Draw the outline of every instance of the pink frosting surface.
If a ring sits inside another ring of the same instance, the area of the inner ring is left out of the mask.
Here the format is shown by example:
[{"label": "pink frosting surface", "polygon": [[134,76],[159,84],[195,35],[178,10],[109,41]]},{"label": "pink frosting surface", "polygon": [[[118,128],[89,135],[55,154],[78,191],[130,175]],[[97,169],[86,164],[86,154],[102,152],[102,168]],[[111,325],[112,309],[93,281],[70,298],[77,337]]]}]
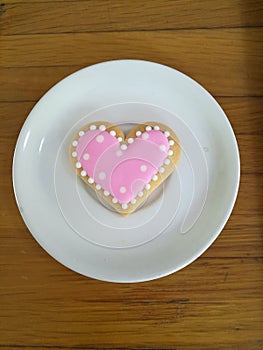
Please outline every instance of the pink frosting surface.
[{"label": "pink frosting surface", "polygon": [[127,203],[137,196],[140,191],[149,183],[154,175],[158,172],[158,168],[162,166],[168,154],[169,146],[167,138],[162,131],[156,130],[147,131],[138,137],[134,138],[134,142],[128,145],[126,150],[121,149],[121,145],[115,136],[110,135],[110,132],[97,130],[88,130],[84,135],[79,138],[77,148],[76,146],[77,159],[81,164],[83,170],[85,170],[88,176],[93,178],[96,184],[99,184],[103,189],[107,191],[121,203]]}]

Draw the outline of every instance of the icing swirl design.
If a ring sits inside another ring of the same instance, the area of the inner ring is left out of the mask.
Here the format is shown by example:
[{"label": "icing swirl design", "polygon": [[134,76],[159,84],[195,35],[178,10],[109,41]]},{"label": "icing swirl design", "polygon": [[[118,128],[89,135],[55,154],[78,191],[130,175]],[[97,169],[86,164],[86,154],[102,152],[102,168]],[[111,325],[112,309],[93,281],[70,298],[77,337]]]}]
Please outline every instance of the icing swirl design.
[{"label": "icing swirl design", "polygon": [[174,140],[170,136],[170,131],[162,131],[158,125],[151,126],[149,125],[145,126],[144,130],[137,130],[133,137],[129,137],[123,141],[123,138],[117,135],[115,130],[107,130],[106,126],[102,124],[97,126],[92,124],[86,131],[80,130],[77,137],[72,142],[72,151],[71,156],[75,162],[75,166],[80,172],[80,176],[88,181],[89,184],[94,184],[95,189],[102,192],[104,197],[110,197],[113,204],[119,203],[124,210],[128,209],[129,204],[134,205],[138,198],[142,198],[146,192],[151,190],[151,182],[161,181],[166,168],[170,163],[170,156],[174,155],[171,148],[174,144]]}]

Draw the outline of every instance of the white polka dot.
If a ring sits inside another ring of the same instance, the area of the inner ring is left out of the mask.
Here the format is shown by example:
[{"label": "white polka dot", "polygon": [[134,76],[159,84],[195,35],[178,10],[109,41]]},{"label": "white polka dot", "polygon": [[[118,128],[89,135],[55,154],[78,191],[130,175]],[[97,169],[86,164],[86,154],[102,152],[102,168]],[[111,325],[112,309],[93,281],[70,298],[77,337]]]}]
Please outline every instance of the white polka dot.
[{"label": "white polka dot", "polygon": [[81,172],[81,176],[85,177],[87,174],[85,170],[82,170]]},{"label": "white polka dot", "polygon": [[160,173],[164,173],[165,169],[162,167],[160,167],[159,170]]},{"label": "white polka dot", "polygon": [[136,135],[137,137],[141,135],[142,133],[142,132],[138,130],[137,132],[136,130]]},{"label": "white polka dot", "polygon": [[111,130],[110,133],[111,136],[115,137],[116,135],[116,134],[115,130]]},{"label": "white polka dot", "polygon": [[168,137],[170,136],[170,132],[169,131],[165,131],[164,134],[167,138]]},{"label": "white polka dot", "polygon": [[164,146],[163,144],[159,146],[160,150],[164,152],[166,149],[165,144]]},{"label": "white polka dot", "polygon": [[151,186],[149,183],[145,185],[145,189],[148,190],[152,187]]},{"label": "white polka dot", "polygon": [[127,149],[127,145],[126,144],[122,144],[121,147],[122,150],[126,150]]},{"label": "white polka dot", "polygon": [[101,185],[97,184],[96,185],[96,190],[100,190],[101,189]]},{"label": "white polka dot", "polygon": [[78,145],[78,141],[75,140],[72,142],[72,146],[76,147]]},{"label": "white polka dot", "polygon": [[72,157],[75,157],[73,158],[77,157],[77,152],[72,152]]},{"label": "white polka dot", "polygon": [[149,134],[146,132],[142,134],[142,138],[145,140],[149,138]]},{"label": "white polka dot", "polygon": [[152,127],[150,126],[146,126],[146,131],[151,131],[152,129]]},{"label": "white polka dot", "polygon": [[103,192],[106,197],[110,195],[110,193],[106,190]]},{"label": "white polka dot", "polygon": [[100,172],[98,176],[100,180],[104,180],[106,177],[106,176],[105,172]]},{"label": "white polka dot", "polygon": [[102,143],[104,140],[104,136],[103,135],[99,135],[96,137],[96,141],[99,143]]},{"label": "white polka dot", "polygon": [[138,195],[139,197],[143,197],[143,192],[141,191],[139,191]]},{"label": "white polka dot", "polygon": [[90,157],[91,156],[87,153],[86,152],[83,156],[84,161],[85,160],[88,160]]},{"label": "white polka dot", "polygon": [[101,131],[105,131],[106,129],[105,125],[100,125],[99,128]]},{"label": "white polka dot", "polygon": [[126,191],[126,187],[122,186],[121,188],[120,186],[120,193],[124,194],[125,192],[126,194],[127,189]]},{"label": "white polka dot", "polygon": [[154,130],[160,130],[160,128],[157,124],[155,127],[154,125]]},{"label": "white polka dot", "polygon": [[112,199],[112,203],[116,204],[117,202],[118,204],[118,199],[114,197]]},{"label": "white polka dot", "polygon": [[117,138],[118,142],[122,142],[123,138],[122,140],[122,137],[119,137]]},{"label": "white polka dot", "polygon": [[85,134],[84,131],[79,131],[79,135],[80,137],[84,135]]},{"label": "white polka dot", "polygon": [[91,185],[92,184],[94,183],[94,179],[90,177],[89,177],[88,181]]},{"label": "white polka dot", "polygon": [[169,160],[171,159],[166,158],[168,159],[165,159],[164,163],[167,165],[169,165],[171,161]]},{"label": "white polka dot", "polygon": [[136,199],[134,198],[131,200],[131,204],[135,204],[136,203]]},{"label": "white polka dot", "polygon": [[124,209],[124,210],[128,208],[128,205],[125,203],[122,204],[122,209]]},{"label": "white polka dot", "polygon": [[75,164],[76,168],[79,168],[77,169],[81,168],[81,164],[82,163],[78,162]]},{"label": "white polka dot", "polygon": [[91,125],[90,128],[90,130],[96,130],[96,125]]},{"label": "white polka dot", "polygon": [[132,138],[128,138],[128,140],[127,140],[129,144],[133,143],[134,141],[134,139]]},{"label": "white polka dot", "polygon": [[155,174],[152,178],[153,181],[157,181],[158,180],[158,176]]},{"label": "white polka dot", "polygon": [[169,145],[172,146],[174,145],[174,141],[173,140],[169,140]]},{"label": "white polka dot", "polygon": [[140,168],[140,169],[142,172],[146,172],[147,168],[147,166],[146,165],[142,165]]},{"label": "white polka dot", "polygon": [[169,150],[168,153],[169,156],[172,156],[173,155],[173,151],[171,150]]},{"label": "white polka dot", "polygon": [[122,151],[120,150],[119,149],[116,153],[116,156],[119,157],[122,155]]}]

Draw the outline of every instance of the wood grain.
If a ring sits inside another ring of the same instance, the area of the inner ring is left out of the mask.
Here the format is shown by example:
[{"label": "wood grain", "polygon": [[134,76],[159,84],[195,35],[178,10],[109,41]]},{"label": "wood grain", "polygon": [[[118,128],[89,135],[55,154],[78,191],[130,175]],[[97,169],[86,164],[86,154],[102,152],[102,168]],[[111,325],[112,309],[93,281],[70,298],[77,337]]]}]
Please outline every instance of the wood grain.
[{"label": "wood grain", "polygon": [[[22,349],[117,349],[238,350],[261,350],[263,346],[262,326],[263,322],[263,215],[262,189],[263,169],[262,155],[263,111],[263,46],[263,2],[258,0],[223,0],[218,2],[207,0],[188,1],[180,0],[125,1],[119,0],[6,0],[0,6],[0,179],[0,348],[13,350]],[[232,214],[222,233],[210,248],[190,266],[166,278],[139,284],[113,284],[88,279],[69,270],[50,257],[33,239],[19,214],[13,194],[11,178],[12,155],[20,128],[37,100],[53,85],[66,76],[83,67],[109,59],[134,58],[160,62],[180,70],[194,78],[213,94],[225,111],[236,134],[241,155],[241,181],[239,194]]]},{"label": "wood grain", "polygon": [[[59,67],[50,67],[4,68],[0,68],[0,101],[37,101],[45,92],[59,81],[68,75],[84,67],[82,66],[61,66]],[[229,79],[223,76],[218,79],[220,80],[214,80],[200,67],[195,71],[192,69],[186,69],[191,76],[196,78],[206,89],[216,97],[231,97],[235,96],[240,97],[252,95],[262,95],[262,89],[257,90],[256,85],[245,83],[241,85],[240,76],[236,77],[236,80],[240,82],[235,86],[229,86]],[[244,111],[254,113],[253,110],[257,109],[259,115],[261,112],[262,100],[251,100],[249,106],[245,99],[243,103],[241,99],[236,101],[242,105],[238,106],[235,102],[232,108],[230,102],[227,104],[234,114],[241,113],[244,115]],[[243,104],[247,104],[246,111],[242,107]],[[259,71],[258,77],[260,80],[261,74]],[[178,69],[178,67],[175,63],[173,66]],[[258,118],[258,123],[261,121]]]},{"label": "wood grain", "polygon": [[263,114],[263,98],[261,97],[256,98],[246,97],[218,97],[217,100],[225,112],[233,127],[236,134],[250,134],[252,139],[254,134],[263,134],[263,120],[261,117]]},{"label": "wood grain", "polygon": [[17,3],[7,2],[2,8],[3,14],[1,19],[2,23],[2,34],[7,35],[19,34],[52,33],[69,33],[111,31],[160,30],[172,29],[233,27],[256,26],[263,26],[263,8],[262,1],[254,0],[249,1],[237,0],[222,0],[219,2],[212,2],[209,0],[195,1],[173,0],[162,0],[162,7],[158,6],[161,1],[155,0],[142,2],[141,0],[126,1],[116,0],[112,1],[102,0],[96,0],[96,7],[94,1],[69,1],[63,2],[51,1],[47,3],[42,1],[28,2],[25,7],[23,3]]},{"label": "wood grain", "polygon": [[234,29],[194,30],[155,32],[136,32],[73,34],[4,36],[1,39],[0,54],[1,58],[0,67],[41,67],[41,74],[44,74],[43,68],[52,65],[54,72],[57,68],[53,66],[75,65],[84,66],[106,60],[126,58],[140,59],[142,58],[163,63],[180,70],[206,85],[209,91],[214,92],[211,88],[217,86],[217,95],[263,95],[261,61],[262,63],[262,52],[260,44],[263,39],[263,34],[260,29],[252,28],[248,29]]},{"label": "wood grain", "polygon": [[[35,260],[39,268],[32,270],[31,266],[30,251],[23,250],[17,258],[23,265],[23,270],[17,273],[13,271],[13,264],[5,265],[5,275],[13,277],[2,282],[9,284],[9,290],[2,293],[3,306],[1,312],[3,321],[12,318],[12,323],[3,322],[1,327],[4,332],[1,340],[2,344],[14,344],[42,346],[68,346],[103,347],[109,348],[113,347],[164,347],[177,347],[186,349],[209,348],[216,337],[216,348],[243,348],[257,345],[258,350],[263,344],[260,335],[262,315],[262,310],[258,308],[262,294],[262,282],[260,282],[262,271],[262,259],[199,259],[195,264],[164,280],[141,284],[120,285],[108,284],[83,278],[67,270],[53,261],[47,263],[48,256],[42,251]],[[10,305],[8,301],[14,297],[17,303]],[[240,278],[240,269],[246,278]],[[16,332],[16,343],[14,339],[14,328]]]}]

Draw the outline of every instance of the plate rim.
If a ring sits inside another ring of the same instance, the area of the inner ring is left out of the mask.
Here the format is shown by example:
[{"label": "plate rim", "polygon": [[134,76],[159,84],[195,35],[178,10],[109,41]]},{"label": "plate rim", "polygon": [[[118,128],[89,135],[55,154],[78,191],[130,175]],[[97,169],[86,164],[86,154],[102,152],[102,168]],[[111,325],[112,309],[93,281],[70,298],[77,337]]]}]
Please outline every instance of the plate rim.
[{"label": "plate rim", "polygon": [[[28,114],[19,132],[16,142],[13,155],[12,164],[12,182],[15,199],[19,212],[27,228],[35,240],[37,241],[41,248],[58,262],[73,271],[86,277],[101,281],[119,283],[137,283],[155,280],[172,274],[180,270],[189,265],[204,253],[213,243],[219,236],[230,217],[237,199],[240,185],[241,170],[240,159],[240,154],[237,140],[232,126],[223,109],[209,91],[202,86],[201,84],[184,73],[172,67],[156,62],[144,60],[130,59],[121,59],[119,60],[110,60],[101,62],[79,69],[65,77],[50,87],[34,105]],[[89,274],[85,274],[74,267],[70,266],[65,262],[60,261],[53,253],[39,238],[34,232],[28,219],[21,209],[19,195],[16,188],[15,171],[19,143],[21,142],[23,132],[26,128],[28,124],[33,117],[33,111],[43,98],[44,99],[58,85],[63,84],[64,80],[75,75],[81,74],[82,71],[101,65],[113,64],[117,64],[120,62],[135,62],[156,65],[169,70],[174,71],[188,80],[202,90],[213,103],[215,103],[220,110],[222,116],[230,132],[234,147],[236,162],[235,166],[236,166],[235,186],[231,202],[228,207],[223,220],[217,229],[200,249],[185,262],[173,268],[167,270],[162,273],[157,273],[153,276],[150,275],[144,278],[127,279],[127,280],[115,278],[102,278]]]}]

